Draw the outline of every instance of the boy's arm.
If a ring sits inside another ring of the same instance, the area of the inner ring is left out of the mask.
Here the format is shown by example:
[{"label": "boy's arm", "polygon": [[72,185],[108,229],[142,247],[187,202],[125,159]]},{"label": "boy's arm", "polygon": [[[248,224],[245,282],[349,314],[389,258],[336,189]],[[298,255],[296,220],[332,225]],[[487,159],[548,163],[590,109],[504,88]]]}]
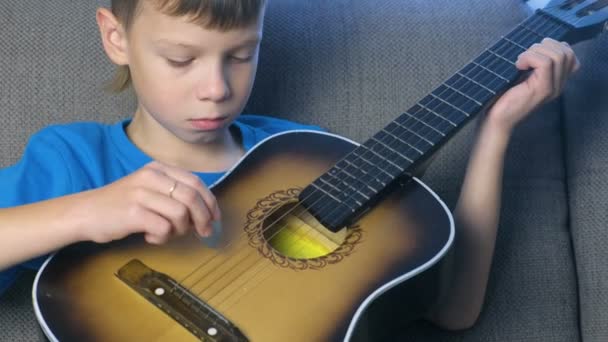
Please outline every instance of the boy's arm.
[{"label": "boy's arm", "polygon": [[78,218],[70,213],[82,204],[81,195],[78,194],[11,208],[0,209],[0,259],[0,270],[4,269],[30,259],[49,253],[69,244],[84,240],[83,232],[78,223]]},{"label": "boy's arm", "polygon": [[451,273],[453,276],[448,287],[449,292],[436,309],[431,314],[430,319],[444,328],[452,330],[468,328],[474,324],[481,310],[485,295],[487,281],[494,251],[501,204],[503,164],[510,133],[504,132],[487,120],[480,126],[477,140],[473,148],[456,208],[454,212],[456,229]]},{"label": "boy's arm", "polygon": [[91,241],[102,243],[120,239],[134,233],[143,233],[147,242],[157,244],[163,243],[173,236],[194,232],[204,236],[210,235],[212,231],[211,222],[220,219],[220,212],[214,196],[195,175],[185,170],[156,162],[152,162],[135,172],[115,182],[100,188],[30,204],[0,209],[0,270],[51,252],[73,243],[81,241]]},{"label": "boy's arm", "polygon": [[545,38],[540,44],[535,44],[528,50],[520,55],[516,65],[520,70],[533,70],[525,81],[508,90],[490,109],[480,127],[479,133],[470,158],[460,196],[455,211],[456,237],[453,247],[451,278],[446,291],[448,291],[429,315],[431,320],[442,327],[452,330],[469,328],[475,323],[482,309],[495,245],[501,204],[502,180],[504,158],[513,128],[539,105],[558,96],[570,74],[579,68],[578,61],[569,45]]}]

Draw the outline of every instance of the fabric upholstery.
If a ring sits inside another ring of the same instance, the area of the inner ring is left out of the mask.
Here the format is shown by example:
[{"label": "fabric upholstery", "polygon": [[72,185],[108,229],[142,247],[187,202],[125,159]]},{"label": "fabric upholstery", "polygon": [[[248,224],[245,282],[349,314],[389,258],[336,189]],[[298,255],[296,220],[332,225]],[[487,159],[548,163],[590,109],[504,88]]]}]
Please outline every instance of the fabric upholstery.
[{"label": "fabric upholstery", "polygon": [[570,213],[570,222],[574,245],[579,286],[581,331],[584,341],[600,342],[608,340],[608,263],[608,248],[606,242],[608,238],[608,203],[605,198],[608,191],[608,102],[608,38],[605,34],[592,41],[583,43],[576,47],[578,54],[584,56],[582,68],[567,88],[564,97],[567,167]]},{"label": "fabric upholstery", "polygon": [[[598,95],[590,102],[588,93],[606,89],[607,69],[599,76],[592,67],[582,76],[567,97],[544,107],[518,128],[508,151],[505,173],[503,204],[497,245],[485,306],[478,323],[470,330],[455,333],[442,331],[424,321],[402,331],[395,341],[580,341],[579,318],[585,341],[606,341],[608,322],[606,311],[606,267],[596,255],[606,255],[604,222],[606,210],[601,190],[608,185],[601,173],[606,160],[595,157],[606,153],[602,138],[602,124],[593,127],[608,104]],[[272,0],[268,11],[256,85],[246,112],[272,115],[322,126],[360,143],[406,109],[530,14],[518,0],[471,0],[466,2],[445,0]],[[28,0],[0,2],[0,159],[0,167],[14,163],[31,133],[50,123],[83,120],[113,122],[130,114],[136,108],[133,93],[114,95],[103,92],[103,85],[110,80],[113,68],[101,48],[94,17],[95,8],[110,1],[77,1],[57,0],[50,2]],[[475,123],[469,124],[439,152],[422,179],[453,207],[456,200],[475,133]],[[0,299],[0,341],[41,341],[30,302],[31,275],[23,275],[18,286]],[[581,313],[578,307],[577,274],[580,281]],[[591,59],[606,61],[605,51]],[[579,125],[579,131],[566,128]],[[590,138],[583,130],[593,131]]]}]

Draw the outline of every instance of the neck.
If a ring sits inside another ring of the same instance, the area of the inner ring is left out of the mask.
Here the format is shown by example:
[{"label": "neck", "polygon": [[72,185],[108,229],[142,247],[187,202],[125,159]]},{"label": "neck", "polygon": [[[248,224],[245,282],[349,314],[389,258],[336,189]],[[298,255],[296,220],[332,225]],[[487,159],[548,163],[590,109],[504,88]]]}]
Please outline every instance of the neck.
[{"label": "neck", "polygon": [[184,140],[162,125],[149,115],[143,114],[141,108],[135,113],[131,122],[126,129],[126,133],[130,140],[141,150],[153,159],[174,166],[195,172],[222,172],[232,167],[243,155],[244,151],[237,132],[233,132],[228,127],[214,137],[193,142]]}]

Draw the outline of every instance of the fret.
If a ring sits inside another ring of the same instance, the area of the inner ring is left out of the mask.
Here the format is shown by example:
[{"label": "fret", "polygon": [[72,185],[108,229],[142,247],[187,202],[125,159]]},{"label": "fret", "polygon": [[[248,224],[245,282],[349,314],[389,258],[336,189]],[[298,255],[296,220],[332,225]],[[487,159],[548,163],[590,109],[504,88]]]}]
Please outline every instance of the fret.
[{"label": "fret", "polygon": [[[425,142],[432,146],[434,146],[434,142],[430,140],[420,134],[419,131],[415,131],[406,126],[404,126],[398,123],[397,120],[400,120],[404,115],[402,114],[398,119],[390,123],[386,128],[388,131],[395,132],[399,130],[405,132],[409,132],[415,136],[421,139]],[[401,119],[404,120],[408,120],[407,118],[405,119]],[[425,127],[427,126],[423,126],[421,127]]]},{"label": "fret", "polygon": [[375,143],[375,140],[371,139],[361,146],[365,148],[374,155],[369,161],[375,164],[381,169],[384,170],[392,176],[395,176],[401,173],[403,170],[402,166],[398,165],[393,162],[388,158],[382,154],[380,154],[384,151],[376,151],[376,147],[384,148],[384,145],[382,144]]},{"label": "fret", "polygon": [[[465,112],[468,113],[467,117],[476,112],[482,108],[483,104],[478,102],[462,93],[447,85],[447,84],[443,84],[430,94],[434,94],[437,92],[445,97],[451,103]],[[462,121],[457,122],[459,125]]]},{"label": "fret", "polygon": [[[351,199],[358,203],[365,202],[371,200],[370,195],[374,195],[372,194],[367,194],[362,191],[364,190],[361,190],[352,186],[351,187],[355,192],[351,194],[348,198],[353,198]],[[364,183],[352,175],[354,180],[355,179],[356,179],[358,184],[356,185],[365,185]],[[344,170],[341,171],[347,174],[351,175],[348,171]],[[353,197],[358,196],[360,196],[359,200],[358,200]],[[365,188],[360,188],[363,189]]]},{"label": "fret", "polygon": [[[341,198],[342,196],[341,202],[348,206],[348,207],[355,208],[358,206],[364,205],[362,203],[370,199],[370,197],[365,195],[357,188],[351,183],[342,180],[342,184],[346,185],[350,189],[345,191],[341,192]],[[349,201],[356,202],[352,204],[349,204]],[[351,180],[356,180],[355,178],[351,178]],[[358,197],[359,199],[355,198]],[[344,172],[344,170],[341,171]]]},{"label": "fret", "polygon": [[[357,207],[356,205],[352,206],[351,204],[347,204],[348,199],[349,200],[357,202],[364,202],[369,199],[369,197],[363,196],[361,194],[356,187],[353,186],[352,181],[356,179],[351,179],[351,182],[347,182],[343,179],[338,179],[332,176],[335,179],[339,181],[339,183],[344,185],[348,188],[336,195],[332,196],[332,198],[337,199],[340,203],[344,203],[346,205],[350,208],[353,209]],[[326,184],[333,183],[323,178],[322,182],[326,182]],[[360,196],[359,200],[354,199],[355,196]]]},{"label": "fret", "polygon": [[325,178],[321,177],[317,180],[320,182],[315,182],[318,186],[330,195],[335,199],[339,201],[344,200],[347,196],[348,189],[342,181],[342,177],[340,178],[330,175]]},{"label": "fret", "polygon": [[499,54],[491,50],[487,49],[485,50],[489,52],[491,52],[490,53],[506,62],[514,66],[515,66],[515,64],[514,62]]},{"label": "fret", "polygon": [[419,121],[416,117],[406,112],[400,116],[393,122],[400,127],[410,129],[412,132],[416,132],[418,136],[424,137],[425,140],[432,144],[436,144],[434,142],[439,140],[444,136],[442,132],[438,132],[436,129],[420,120]]},{"label": "fret", "polygon": [[502,39],[497,43],[488,49],[500,55],[513,62],[515,62],[520,54],[524,52],[520,46],[514,45],[506,40]]},{"label": "fret", "polygon": [[395,164],[386,158],[386,157],[374,150],[374,146],[379,146],[376,144],[370,146],[367,145],[374,140],[368,140],[365,144],[360,145],[360,149],[361,148],[366,150],[366,152],[371,152],[371,156],[369,153],[363,153],[363,159],[367,154],[367,159],[364,159],[379,169],[392,177],[401,173],[403,170],[400,166]]},{"label": "fret", "polygon": [[426,117],[430,117],[430,113],[418,105],[411,108],[420,108],[415,111],[416,115],[414,115],[407,110],[402,116],[398,118],[395,122],[403,126],[408,124],[409,118],[413,119],[418,122],[422,123],[425,127],[431,129],[431,132],[435,132],[441,136],[437,138],[445,137],[445,133],[440,130],[434,126],[422,120],[422,118]]},{"label": "fret", "polygon": [[[513,74],[508,71],[515,69],[512,63],[508,63],[504,61],[504,59],[499,58],[495,54],[488,50],[485,50],[479,57],[475,59],[475,63],[485,66],[484,73],[488,73],[492,74],[492,77],[496,77],[496,74],[499,74],[502,79],[508,83]],[[470,68],[477,68],[478,71],[480,67],[472,63],[464,67],[466,68],[470,66]]]},{"label": "fret", "polygon": [[495,94],[501,89],[509,83],[501,79],[490,73],[485,70],[478,67],[473,64],[469,64],[461,70],[461,74],[471,80],[474,81],[488,89],[491,89]]},{"label": "fret", "polygon": [[487,49],[438,87],[337,163],[331,169],[302,191],[299,197],[305,207],[323,224],[335,231],[349,223],[353,215],[369,206],[383,190],[395,183],[396,179],[402,175],[409,174],[426,155],[440,146],[472,116],[477,113],[501,92],[514,82],[521,73],[515,66],[515,62],[520,54],[527,50],[529,46],[539,42],[545,37],[560,39],[570,29],[564,23],[539,10],[535,15],[522,23]]},{"label": "fret", "polygon": [[[375,174],[375,179],[384,187],[386,186],[388,182],[392,181],[392,179],[393,175],[392,175],[386,171],[380,168],[372,162],[365,158],[364,158],[362,154],[357,155],[357,152],[359,152],[363,149],[358,148],[351,152],[351,153],[356,156],[357,156],[358,160],[362,161],[370,166],[372,171],[374,169],[381,171],[381,173]],[[365,165],[360,165],[358,166],[362,167]],[[383,178],[378,178],[381,177]]]},{"label": "fret", "polygon": [[462,93],[466,93],[468,97],[475,99],[478,103],[485,103],[494,97],[495,93],[481,85],[477,84],[477,83],[470,80],[465,76],[458,74],[456,74],[444,83],[454,89],[458,89]]},{"label": "fret", "polygon": [[350,208],[346,207],[346,205],[339,201],[336,201],[327,196],[323,196],[320,194],[315,194],[316,188],[311,187],[305,189],[306,191],[302,193],[302,195],[315,197],[315,201],[311,203],[309,208],[314,212],[318,213],[322,213],[329,208],[339,208],[348,210],[350,212],[354,212],[354,210]]},{"label": "fret", "polygon": [[[385,134],[383,138],[391,140],[388,143],[383,141],[382,146],[384,150],[382,153],[386,155],[389,161],[393,160],[398,161],[399,169],[393,174],[395,179],[400,175],[419,158],[422,154],[410,148],[407,148],[407,151],[409,151],[409,155],[404,155],[405,151],[399,151],[399,148],[403,146],[398,140],[390,136]],[[374,141],[379,141],[375,138],[373,138]]]},{"label": "fret", "polygon": [[468,77],[465,75],[459,72],[458,71],[457,75],[462,77],[478,86],[483,88],[487,91],[493,95],[496,95],[496,92],[473,79]]},{"label": "fret", "polygon": [[[423,107],[421,108],[425,109],[439,119],[442,125],[443,124],[448,123],[451,127],[456,127],[456,124],[451,121],[444,116],[444,115],[440,114],[435,111],[436,110],[439,110],[437,103],[436,102],[434,106],[429,105],[428,107],[424,105],[420,102],[418,102],[418,106]],[[441,128],[442,127],[434,126],[435,127],[439,129],[440,131],[445,132],[439,128]],[[447,129],[449,126],[446,127],[446,128],[446,132],[450,130]],[[434,108],[435,110],[431,109],[430,107]]]},{"label": "fret", "polygon": [[[382,189],[380,181],[365,171],[361,168],[349,161],[345,159],[344,161],[347,165],[342,167],[342,170],[346,170],[350,173],[354,175],[363,185],[367,189],[364,193],[368,196],[374,193],[376,193]],[[378,187],[373,187],[372,185],[376,185]]]},{"label": "fret", "polygon": [[[410,153],[410,149],[423,153],[429,150],[432,146],[432,145],[418,136],[406,130],[396,131],[390,131],[387,126],[378,133],[378,135],[387,134],[404,143],[405,145],[399,147],[403,153]],[[394,123],[392,124],[401,129],[401,127]],[[413,159],[416,156],[412,156]]]},{"label": "fret", "polygon": [[[320,176],[319,181],[323,183],[323,184],[319,186],[327,185],[332,189],[328,190],[328,192],[330,195],[332,190],[337,193],[341,193],[345,190],[337,188],[332,182],[325,180],[325,178]],[[334,199],[338,200],[340,199],[336,198]]]},{"label": "fret", "polygon": [[[394,139],[399,146],[398,147],[401,152],[406,154],[409,158],[413,160],[412,157],[409,157],[410,150],[416,151],[418,153],[423,153],[433,146],[426,141],[408,131],[402,131],[403,134],[399,134],[399,132],[389,131],[385,128],[376,134],[381,141],[385,141],[388,139]],[[394,145],[393,141],[389,142]]]},{"label": "fret", "polygon": [[[450,130],[450,126],[455,127],[456,125],[449,117],[452,111],[447,111],[441,110],[446,107],[444,105],[442,108],[438,107],[444,103],[444,102],[436,96],[431,93],[416,105],[425,109],[435,116],[443,124],[442,126],[446,127],[444,131],[441,127],[435,126],[439,131],[443,132],[447,132]],[[447,122],[447,126],[445,125]]]},{"label": "fret", "polygon": [[495,76],[499,78],[500,78],[506,82],[510,82],[510,80],[509,79],[502,76],[496,72],[491,69],[488,68],[482,65],[475,62],[473,62],[471,63],[478,67],[479,67],[491,73]]},{"label": "fret", "polygon": [[312,183],[312,184],[316,189],[317,191],[321,191],[324,195],[328,196],[337,202],[343,203],[342,202],[342,201],[334,196],[331,192],[324,189],[319,185],[316,183]]},{"label": "fret", "polygon": [[539,41],[542,39],[535,35],[531,35],[525,30],[518,27],[517,29],[508,34],[507,34],[506,38],[512,41],[517,42],[523,47],[529,47],[535,43],[541,42]]},{"label": "fret", "polygon": [[545,36],[540,34],[536,31],[523,24],[520,24],[520,27],[525,30],[533,34],[539,38],[541,38],[538,40],[545,38]]},{"label": "fret", "polygon": [[551,37],[553,38],[561,35],[559,28],[565,28],[563,24],[557,22],[552,18],[542,13],[537,17],[541,20],[535,20],[535,23],[531,24],[529,28],[537,32],[544,37]]},{"label": "fret", "polygon": [[[471,114],[456,106],[452,103],[443,99],[442,97],[436,95],[432,92],[430,95],[441,102],[454,109],[455,109],[463,114],[464,114],[464,118],[468,118]],[[449,111],[442,117],[455,127],[457,127],[456,123],[447,118],[453,111]],[[457,123],[462,122],[461,120]],[[438,107],[433,107],[436,108],[440,108]]]},{"label": "fret", "polygon": [[[392,147],[397,147],[401,153],[408,153],[405,151],[413,151],[421,155],[425,153],[416,146],[411,144],[404,140],[400,137],[389,132],[385,129],[383,129],[374,136],[381,141],[386,142],[386,140],[389,140],[388,144]],[[416,156],[411,157],[406,155],[404,157],[413,162]],[[394,142],[396,142],[398,146],[394,146]]]},{"label": "fret", "polygon": [[[320,183],[322,184],[316,183],[317,187],[322,190],[325,195],[331,197],[331,199],[340,203],[343,203],[347,196],[345,196],[347,192],[345,191],[331,191],[334,189],[326,187],[326,184]],[[351,207],[349,205],[350,209],[355,209],[356,207],[357,206]]]},{"label": "fret", "polygon": [[[504,35],[501,39],[510,44],[516,47],[517,47],[523,52],[527,50],[527,48],[521,45],[517,42],[512,40],[509,38],[505,36]],[[521,31],[516,31],[519,32]]]},{"label": "fret", "polygon": [[394,154],[398,155],[401,159],[405,160],[406,165],[413,162],[414,161],[404,155],[400,152],[389,145],[385,142],[380,140],[374,136],[370,139],[373,140],[378,144],[385,147],[389,150]]},{"label": "fret", "polygon": [[471,101],[477,105],[477,106],[482,107],[483,105],[482,103],[471,97],[466,94],[467,93],[462,92],[456,88],[455,88],[451,86],[446,83],[445,83],[437,89],[444,87],[445,87],[451,90],[465,98]]},{"label": "fret", "polygon": [[402,173],[406,168],[412,164],[413,160],[411,160],[399,152],[398,150],[394,149],[382,142],[373,137],[363,145],[367,147],[373,152],[379,156],[383,157],[386,162],[390,164],[390,168],[383,165],[380,166],[389,171],[393,177],[396,177]]}]

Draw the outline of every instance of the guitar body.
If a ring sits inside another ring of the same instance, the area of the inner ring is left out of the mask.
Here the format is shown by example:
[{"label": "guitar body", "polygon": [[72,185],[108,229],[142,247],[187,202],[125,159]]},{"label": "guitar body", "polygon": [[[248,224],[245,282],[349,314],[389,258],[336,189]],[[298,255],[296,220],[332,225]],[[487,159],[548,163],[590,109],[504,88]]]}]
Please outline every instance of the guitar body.
[{"label": "guitar body", "polygon": [[[421,315],[436,298],[440,283],[440,266],[453,241],[454,227],[450,212],[434,193],[418,180],[413,179],[399,186],[342,233],[339,245],[327,254],[306,258],[286,257],[268,242],[273,238],[265,232],[269,218],[285,203],[295,203],[297,193],[356,147],[355,143],[328,133],[299,131],[276,135],[257,145],[213,188],[223,214],[222,228],[213,237],[202,240],[193,236],[176,239],[163,246],[148,245],[138,236],[106,245],[80,244],[67,247],[49,258],[38,274],[33,291],[35,311],[46,335],[53,341],[176,341],[215,340],[209,337],[196,337],[189,329],[141,295],[117,276],[121,267],[135,259],[175,280],[237,327],[249,341],[316,341],[370,339],[375,336],[372,327],[374,320],[392,320],[400,324]],[[291,250],[297,252],[308,247],[301,237],[290,242]]]}]

